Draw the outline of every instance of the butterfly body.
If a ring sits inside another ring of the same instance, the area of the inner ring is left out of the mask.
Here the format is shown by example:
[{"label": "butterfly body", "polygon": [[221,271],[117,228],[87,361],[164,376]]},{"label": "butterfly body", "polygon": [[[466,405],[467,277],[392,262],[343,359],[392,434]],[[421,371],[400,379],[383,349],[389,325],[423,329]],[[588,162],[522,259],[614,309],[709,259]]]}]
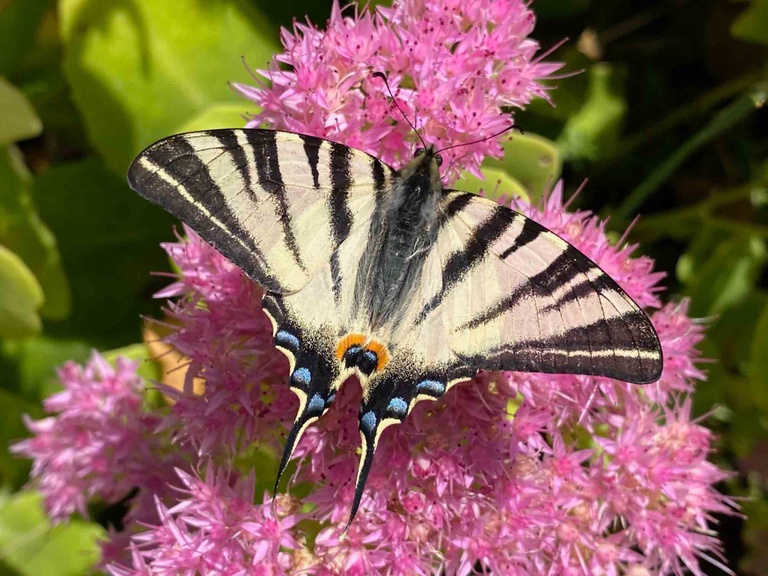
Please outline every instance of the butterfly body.
[{"label": "butterfly body", "polygon": [[180,218],[264,288],[263,309],[272,321],[275,344],[290,362],[289,385],[299,398],[299,411],[286,440],[278,480],[304,430],[329,409],[342,383],[354,374],[364,389],[359,417],[362,450],[351,517],[356,513],[378,441],[385,428],[403,421],[419,400],[440,398],[452,385],[471,378],[481,369],[600,375],[638,383],[656,381],[663,365],[658,338],[646,315],[599,267],[558,236],[515,211],[475,195],[443,189],[439,172],[440,157],[432,150],[423,151],[398,171],[361,151],[315,137],[267,130],[218,130],[170,136],[141,153],[128,171],[129,184],[140,194]]},{"label": "butterfly body", "polygon": [[368,243],[361,259],[355,286],[355,314],[362,314],[367,317],[370,329],[384,329],[394,336],[397,326],[403,322],[410,295],[420,282],[427,253],[436,240],[438,204],[442,189],[435,153],[425,152],[418,156],[393,176],[391,191],[373,213]]}]

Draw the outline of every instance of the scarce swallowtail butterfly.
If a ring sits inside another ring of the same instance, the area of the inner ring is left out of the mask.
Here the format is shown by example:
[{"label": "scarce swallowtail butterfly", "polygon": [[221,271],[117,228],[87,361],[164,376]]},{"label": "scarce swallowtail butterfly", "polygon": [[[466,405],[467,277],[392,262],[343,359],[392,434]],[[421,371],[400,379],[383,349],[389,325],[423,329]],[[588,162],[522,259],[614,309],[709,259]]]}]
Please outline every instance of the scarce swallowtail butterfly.
[{"label": "scarce swallowtail butterfly", "polygon": [[174,135],[151,145],[136,158],[127,173],[131,188],[177,217],[264,288],[263,307],[273,326],[274,343],[290,360],[289,386],[299,398],[299,410],[286,441],[277,479],[284,471],[303,432],[329,409],[342,383],[355,374],[363,389],[359,420],[362,448],[350,521],[355,517],[382,430],[403,421],[418,401],[439,399],[453,384],[473,378],[478,370],[562,373],[603,376],[634,383],[656,382],[663,368],[659,339],[647,316],[608,275],[571,245],[524,215],[481,196],[443,188],[439,171],[441,157],[432,149],[419,149],[411,162],[398,170],[361,151],[317,137],[263,129],[222,129]]}]

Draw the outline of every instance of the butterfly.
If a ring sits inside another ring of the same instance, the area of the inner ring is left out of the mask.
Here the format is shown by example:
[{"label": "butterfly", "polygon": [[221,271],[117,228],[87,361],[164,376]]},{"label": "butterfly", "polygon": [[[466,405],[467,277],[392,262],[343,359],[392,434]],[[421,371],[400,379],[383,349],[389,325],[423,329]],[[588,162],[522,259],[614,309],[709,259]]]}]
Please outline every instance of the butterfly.
[{"label": "butterfly", "polygon": [[566,241],[524,215],[481,196],[443,188],[440,176],[441,156],[432,148],[417,150],[412,160],[398,171],[365,152],[313,136],[263,129],[222,129],[174,135],[154,143],[136,157],[128,172],[128,183],[138,194],[178,217],[264,289],[263,309],[272,323],[274,344],[290,361],[289,387],[298,397],[299,409],[287,437],[277,476],[278,483],[304,431],[330,408],[343,382],[356,375],[364,391],[358,418],[362,447],[349,523],[355,518],[381,433],[389,426],[403,422],[418,401],[439,399],[452,385],[473,378],[479,370],[560,373],[603,376],[639,384],[657,381],[663,368],[660,342],[650,320],[613,279]]}]

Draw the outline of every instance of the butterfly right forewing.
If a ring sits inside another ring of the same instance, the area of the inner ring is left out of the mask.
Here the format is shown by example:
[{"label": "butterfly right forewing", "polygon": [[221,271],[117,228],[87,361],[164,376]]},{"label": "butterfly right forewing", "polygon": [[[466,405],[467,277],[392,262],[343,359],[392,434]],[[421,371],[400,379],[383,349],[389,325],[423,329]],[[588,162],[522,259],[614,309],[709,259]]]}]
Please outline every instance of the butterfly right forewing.
[{"label": "butterfly right forewing", "polygon": [[[451,254],[443,256],[447,278],[451,268],[461,276],[448,291],[444,290],[434,313],[446,312],[451,319],[450,334],[451,349],[467,364],[488,370],[508,370],[605,376],[635,383],[655,382],[661,374],[662,360],[659,340],[649,319],[615,281],[575,248],[550,231],[523,215],[482,197],[469,195],[468,203],[450,223],[465,239]],[[447,193],[445,203],[464,192]]]}]

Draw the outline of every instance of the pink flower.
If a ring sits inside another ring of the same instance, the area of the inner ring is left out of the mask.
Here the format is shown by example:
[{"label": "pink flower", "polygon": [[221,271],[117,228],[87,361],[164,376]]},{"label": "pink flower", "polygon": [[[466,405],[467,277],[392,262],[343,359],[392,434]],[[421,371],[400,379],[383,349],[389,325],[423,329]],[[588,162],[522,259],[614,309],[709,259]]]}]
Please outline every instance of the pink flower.
[{"label": "pink flower", "polygon": [[[333,139],[373,154],[396,167],[412,157],[412,149],[418,141],[413,131],[391,104],[383,81],[371,75],[377,71],[385,74],[401,109],[427,142],[438,148],[474,141],[496,133],[513,123],[509,114],[501,108],[526,106],[534,97],[549,98],[541,81],[560,67],[560,63],[542,63],[537,42],[528,38],[534,27],[534,15],[523,0],[478,0],[464,1],[402,0],[390,8],[378,7],[375,14],[365,11],[346,17],[335,0],[326,30],[322,31],[310,24],[295,24],[292,32],[284,29],[281,36],[285,52],[277,57],[269,69],[256,72],[271,83],[271,88],[262,80],[256,88],[236,83],[234,87],[264,109],[247,124],[255,127],[265,122],[273,127]],[[486,156],[501,157],[502,151],[496,139],[444,152],[446,180],[455,180],[461,167],[479,175],[479,165]]]},{"label": "pink flower", "polygon": [[[176,400],[173,410],[164,423],[164,427],[175,430],[179,441],[192,443],[200,454],[212,454],[221,446],[228,446],[233,454],[246,448],[252,439],[269,437],[278,424],[292,417],[295,411],[294,396],[284,384],[288,364],[286,358],[272,346],[272,333],[270,321],[260,310],[261,288],[243,277],[241,271],[214,251],[193,232],[185,227],[188,240],[182,243],[164,245],[169,255],[179,265],[181,278],[157,295],[162,297],[184,295],[188,297],[170,305],[169,313],[186,327],[169,338],[175,348],[193,361],[188,373],[186,393],[161,385],[163,391]],[[200,376],[207,381],[203,398],[191,394],[193,376]]]},{"label": "pink flower", "polygon": [[[706,460],[713,440],[709,432],[690,418],[688,397],[696,379],[705,376],[694,367],[702,327],[685,316],[685,303],[666,306],[654,314],[667,364],[660,383],[642,387],[582,376],[507,373],[479,375],[474,382],[453,388],[440,403],[418,406],[405,424],[384,433],[359,514],[344,540],[340,536],[349,512],[359,440],[356,415],[360,391],[352,382],[343,388],[330,412],[306,433],[295,453],[298,465],[289,486],[308,483],[314,487],[303,500],[313,505],[305,520],[318,523],[320,531],[306,560],[312,574],[433,574],[443,567],[447,574],[470,574],[477,561],[498,574],[579,573],[585,565],[591,572],[619,573],[641,566],[658,573],[680,573],[686,565],[696,570],[699,556],[718,554],[718,542],[701,529],[712,512],[727,512],[732,505],[712,488],[726,475]],[[282,439],[271,433],[279,418],[286,426],[294,415],[295,401],[285,395],[287,368],[270,349],[271,326],[257,314],[259,291],[191,232],[187,243],[166,246],[184,274],[173,290],[187,296],[176,311],[181,327],[170,339],[181,344],[207,379],[206,394],[201,398],[181,397],[168,420],[188,440],[222,455],[222,437],[241,447],[255,441],[279,455]],[[596,261],[638,301],[658,306],[659,278],[648,258],[631,259],[632,247],[617,247],[607,242],[602,223],[591,214],[566,212],[559,185],[542,208],[517,207],[555,230]],[[224,399],[211,406],[211,399],[223,393]],[[303,540],[302,532],[292,529],[297,542]]]},{"label": "pink flower", "polygon": [[64,389],[48,398],[43,405],[52,416],[37,421],[27,418],[26,423],[33,437],[11,446],[11,451],[34,460],[31,475],[44,498],[49,515],[54,519],[61,520],[74,513],[88,516],[87,503],[96,497],[111,505],[129,496],[135,488],[143,488],[132,501],[133,516],[143,518],[147,507],[152,505],[153,494],[162,495],[167,491],[167,482],[173,464],[182,462],[177,455],[161,457],[163,438],[153,434],[160,421],[160,415],[147,413],[142,409],[144,382],[136,375],[136,364],[123,358],[117,358],[114,368],[100,354],[94,353],[85,368],[69,362],[59,370],[59,377]]},{"label": "pink flower", "polygon": [[258,506],[253,504],[255,485],[254,476],[240,477],[229,471],[209,469],[205,475],[205,479],[177,470],[184,488],[179,489],[179,503],[169,508],[156,499],[159,522],[134,538],[130,567],[113,565],[109,572],[115,576],[144,575],[159,576],[185,574],[205,576],[212,575],[251,575],[255,576],[281,574],[297,564],[291,552],[298,549],[299,545],[289,531],[301,518],[282,509],[280,519],[275,518],[268,499]]}]

